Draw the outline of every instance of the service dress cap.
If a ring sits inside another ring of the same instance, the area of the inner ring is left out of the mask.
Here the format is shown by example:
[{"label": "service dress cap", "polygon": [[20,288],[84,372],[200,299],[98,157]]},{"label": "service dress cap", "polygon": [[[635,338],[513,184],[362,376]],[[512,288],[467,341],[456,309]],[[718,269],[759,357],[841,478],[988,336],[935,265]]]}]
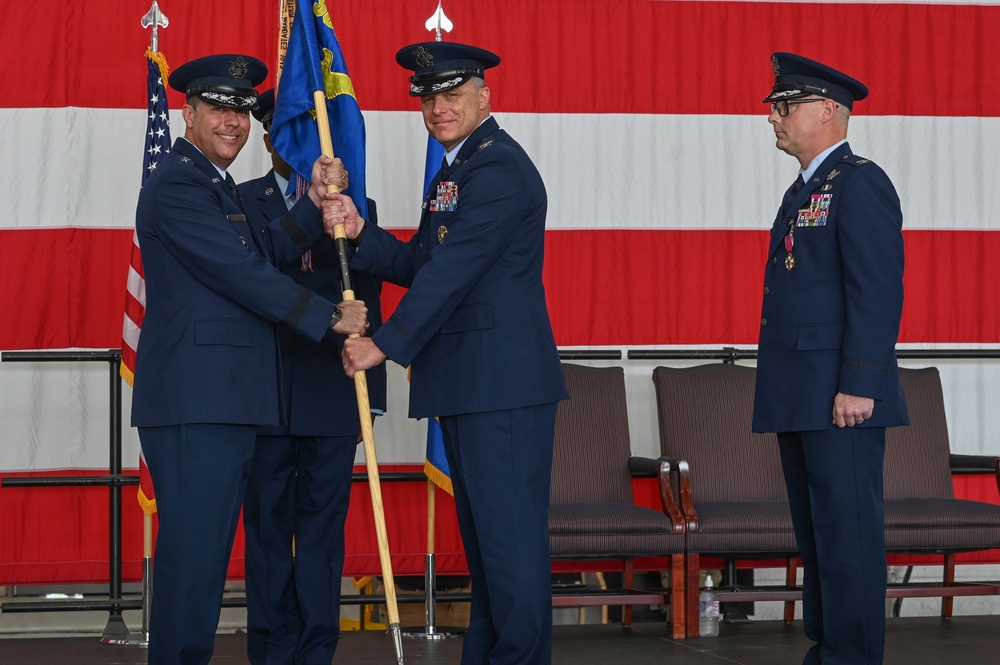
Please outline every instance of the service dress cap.
[{"label": "service dress cap", "polygon": [[254,110],[258,104],[256,87],[262,83],[267,75],[267,67],[259,60],[250,56],[230,54],[220,54],[195,59],[180,66],[169,76],[169,83],[171,87],[185,94],[187,98],[197,97],[213,105],[235,109]]},{"label": "service dress cap", "polygon": [[484,71],[501,63],[500,57],[489,51],[473,46],[450,42],[424,42],[407,46],[399,50],[396,55],[396,60],[402,67],[414,71],[414,75],[409,77],[411,84],[409,95],[420,96],[442,92],[460,86],[473,77],[484,78]]},{"label": "service dress cap", "polygon": [[265,131],[269,132],[274,114],[275,94],[275,90],[271,88],[259,94],[257,108],[251,111],[252,115],[263,125]]},{"label": "service dress cap", "polygon": [[772,63],[775,82],[771,92],[762,102],[766,103],[815,95],[831,99],[852,110],[854,101],[865,99],[869,92],[868,88],[859,81],[826,65],[799,55],[781,52],[772,53]]}]

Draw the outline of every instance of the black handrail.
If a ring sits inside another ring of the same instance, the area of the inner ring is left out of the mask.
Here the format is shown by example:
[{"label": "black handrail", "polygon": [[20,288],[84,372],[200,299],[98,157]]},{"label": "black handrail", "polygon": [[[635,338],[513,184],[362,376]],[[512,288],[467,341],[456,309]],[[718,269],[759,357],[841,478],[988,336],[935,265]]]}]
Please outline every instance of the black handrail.
[{"label": "black handrail", "polygon": [[[123,610],[132,606],[122,600],[122,490],[123,486],[139,484],[136,476],[125,476],[122,472],[122,395],[120,375],[121,349],[111,349],[106,351],[45,351],[3,352],[0,356],[1,362],[107,362],[109,367],[109,462],[107,476],[85,477],[57,477],[5,478],[0,481],[0,487],[51,486],[105,486],[109,488],[109,522],[110,526],[109,549],[109,591],[107,601],[92,601],[92,609],[109,611],[109,618],[103,633],[104,638],[128,637],[129,632],[122,615]],[[8,605],[24,605],[19,603],[11,604],[5,603],[0,606],[0,611],[9,611]]]},{"label": "black handrail", "polygon": [[[109,620],[104,632],[106,639],[129,635],[122,616],[122,610],[141,608],[141,601],[122,600],[122,487],[139,485],[138,476],[122,474],[122,393],[120,377],[121,349],[111,349],[106,351],[7,351],[0,353],[0,362],[107,362],[109,366],[110,399],[109,414],[109,473],[101,476],[85,476],[6,478],[0,479],[0,487],[64,487],[97,486],[108,487],[110,496],[109,595],[108,600],[19,602],[0,604],[0,612],[67,611],[80,610],[109,612]],[[756,348],[723,347],[719,349],[630,349],[624,356],[629,360],[672,360],[693,361],[720,360],[727,363],[756,359]],[[1000,349],[897,349],[897,357],[904,359],[1000,359]],[[621,349],[559,349],[561,360],[621,360],[623,356]],[[426,476],[421,472],[380,472],[381,482],[426,482]],[[354,602],[378,602],[379,596],[362,597],[358,601],[344,599],[345,605]],[[368,482],[367,473],[354,473],[353,482]],[[244,600],[228,598],[224,606],[239,606]],[[402,602],[419,602],[414,598]]]}]

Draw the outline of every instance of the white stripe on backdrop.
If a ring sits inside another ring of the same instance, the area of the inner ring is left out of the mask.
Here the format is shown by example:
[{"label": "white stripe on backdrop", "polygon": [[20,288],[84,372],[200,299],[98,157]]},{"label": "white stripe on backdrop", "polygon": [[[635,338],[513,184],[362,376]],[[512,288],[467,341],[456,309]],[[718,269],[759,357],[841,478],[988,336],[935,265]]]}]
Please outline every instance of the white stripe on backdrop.
[{"label": "white stripe on backdrop", "polygon": [[[497,114],[498,121],[528,150],[542,174],[549,193],[548,229],[768,229],[782,192],[797,173],[797,162],[775,149],[762,104],[760,116],[706,115]],[[18,157],[0,161],[0,178],[14,195],[0,198],[0,228],[53,227],[120,228],[133,227],[145,115],[141,110],[61,108],[57,109],[0,109],[0,121],[7,153]],[[1000,145],[1000,118],[877,116],[858,115],[851,120],[850,139],[855,152],[873,159],[889,173],[902,199],[906,229],[997,229],[995,210],[1000,210],[1000,152],[990,147]],[[367,112],[369,194],[379,202],[380,218],[385,226],[408,228],[416,225],[426,136],[418,112]],[[254,122],[251,139],[232,169],[238,182],[259,176],[269,165],[260,137],[260,127]],[[173,135],[184,135],[179,111],[170,112]],[[69,134],[56,137],[51,127],[71,127]]]},{"label": "white stripe on backdrop", "polygon": [[[0,366],[0,421],[3,425],[3,443],[0,447],[0,471],[33,471],[59,469],[107,469],[108,459],[108,370],[101,364],[63,364],[5,363]],[[900,364],[912,368],[936,365],[941,369],[952,452],[966,454],[997,454],[1000,449],[994,433],[1000,430],[1000,411],[995,407],[1000,381],[1000,361],[907,361]],[[380,463],[406,462],[423,463],[425,451],[426,425],[406,418],[406,371],[393,364],[389,367],[389,412],[377,420],[376,437]],[[593,365],[624,364],[626,371],[631,442],[635,455],[658,456],[656,412],[651,373],[658,363],[647,361],[586,362]],[[139,449],[136,431],[126,426],[123,432],[123,459],[126,468],[137,468]],[[131,389],[124,384],[124,420],[128,423]]]}]

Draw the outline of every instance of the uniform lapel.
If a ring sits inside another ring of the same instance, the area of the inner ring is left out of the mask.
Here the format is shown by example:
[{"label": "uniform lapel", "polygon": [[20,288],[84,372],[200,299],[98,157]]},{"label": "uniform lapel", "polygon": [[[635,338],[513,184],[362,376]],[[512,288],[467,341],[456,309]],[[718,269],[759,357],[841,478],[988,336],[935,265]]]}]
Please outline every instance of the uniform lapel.
[{"label": "uniform lapel", "polygon": [[827,156],[810,178],[788,204],[780,209],[773,225],[768,256],[772,256],[785,236],[788,232],[789,223],[794,221],[799,211],[810,198],[813,193],[820,189],[840,161],[853,154],[848,143],[844,143]]}]

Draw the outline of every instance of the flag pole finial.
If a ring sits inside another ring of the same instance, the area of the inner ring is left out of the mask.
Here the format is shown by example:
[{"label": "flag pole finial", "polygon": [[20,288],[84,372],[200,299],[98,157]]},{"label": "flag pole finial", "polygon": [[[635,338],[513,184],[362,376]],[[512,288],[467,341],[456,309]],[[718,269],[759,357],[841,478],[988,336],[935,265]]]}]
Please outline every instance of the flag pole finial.
[{"label": "flag pole finial", "polygon": [[453,24],[449,18],[445,15],[442,5],[442,1],[439,0],[437,9],[433,15],[429,18],[425,24],[426,29],[435,32],[435,41],[439,42],[442,41],[442,29],[449,33],[453,28]]},{"label": "flag pole finial", "polygon": [[152,6],[146,14],[141,20],[141,24],[143,28],[148,28],[152,25],[152,30],[150,42],[150,49],[154,52],[158,52],[158,31],[159,27],[167,28],[169,24],[169,19],[160,9],[157,0],[154,0]]}]

